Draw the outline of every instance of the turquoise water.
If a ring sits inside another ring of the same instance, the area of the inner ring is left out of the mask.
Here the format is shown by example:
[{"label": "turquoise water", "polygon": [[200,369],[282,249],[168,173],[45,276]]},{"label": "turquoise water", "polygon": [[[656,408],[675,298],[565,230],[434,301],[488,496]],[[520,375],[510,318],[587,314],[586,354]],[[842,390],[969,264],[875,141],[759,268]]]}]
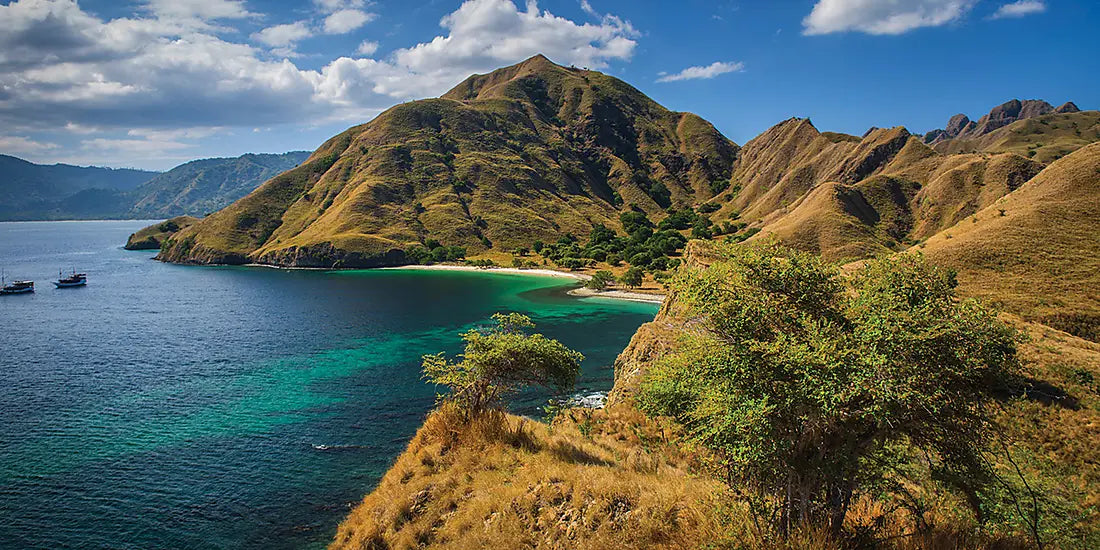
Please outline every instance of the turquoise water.
[{"label": "turquoise water", "polygon": [[[38,283],[34,296],[0,296],[0,548],[323,548],[350,507],[369,492],[421,423],[438,389],[420,380],[419,357],[426,353],[459,351],[459,333],[500,310],[530,314],[541,331],[586,354],[578,393],[609,389],[613,379],[611,363],[639,325],[654,317],[656,305],[567,296],[572,281],[546,277],[481,273],[405,271],[290,271],[259,268],[174,266],[152,261],[150,251],[124,251],[119,245],[144,222],[0,222],[0,265],[10,278],[32,278]],[[54,289],[47,281],[71,267],[90,273],[86,288]],[[527,393],[512,406],[520,413],[536,415],[547,395]]]}]

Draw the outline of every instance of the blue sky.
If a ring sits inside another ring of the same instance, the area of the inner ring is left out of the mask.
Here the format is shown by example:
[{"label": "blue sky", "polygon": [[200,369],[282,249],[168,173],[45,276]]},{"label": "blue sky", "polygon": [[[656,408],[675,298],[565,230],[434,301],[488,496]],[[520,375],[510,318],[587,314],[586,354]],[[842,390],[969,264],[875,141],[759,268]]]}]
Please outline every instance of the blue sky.
[{"label": "blue sky", "polygon": [[313,148],[348,126],[364,122],[395,103],[441,94],[469,74],[489,71],[542,52],[556,62],[600,69],[627,81],[672,110],[696,112],[739,144],[791,116],[810,117],[819,129],[861,134],[869,127],[903,125],[917,133],[940,127],[958,111],[975,119],[1005,100],[1037,98],[1056,104],[1071,100],[1084,109],[1100,108],[1100,2],[1078,0],[821,0],[644,2],[615,0],[505,0],[431,1],[307,0],[295,2],[248,0],[20,0],[0,3],[0,151],[34,161],[166,169],[193,158]]}]

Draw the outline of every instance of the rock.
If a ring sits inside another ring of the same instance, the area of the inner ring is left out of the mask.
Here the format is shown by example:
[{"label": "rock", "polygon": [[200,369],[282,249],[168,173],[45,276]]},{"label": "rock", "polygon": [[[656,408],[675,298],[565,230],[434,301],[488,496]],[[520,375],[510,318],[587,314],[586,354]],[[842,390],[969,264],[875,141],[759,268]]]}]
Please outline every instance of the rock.
[{"label": "rock", "polygon": [[1061,113],[1075,113],[1081,111],[1076,104],[1068,100],[1067,102],[1058,107],[1054,112]]}]

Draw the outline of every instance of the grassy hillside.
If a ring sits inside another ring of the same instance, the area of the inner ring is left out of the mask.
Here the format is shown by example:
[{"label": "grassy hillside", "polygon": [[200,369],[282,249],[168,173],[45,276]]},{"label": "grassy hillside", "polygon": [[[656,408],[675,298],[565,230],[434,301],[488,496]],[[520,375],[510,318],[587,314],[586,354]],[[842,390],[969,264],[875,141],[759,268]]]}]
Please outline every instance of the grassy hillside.
[{"label": "grassy hillside", "polygon": [[[840,549],[866,544],[881,548],[1030,548],[1023,524],[978,525],[963,498],[931,489],[930,479],[854,503],[844,522],[849,533],[866,532],[871,539],[836,540],[814,527],[797,530],[784,542],[756,529],[749,509],[737,501],[752,489],[726,488],[709,452],[685,442],[685,433],[667,419],[648,418],[633,408],[632,392],[656,362],[681,346],[681,338],[696,325],[684,318],[681,298],[672,293],[653,322],[643,325],[616,362],[616,383],[607,410],[575,410],[559,415],[552,426],[508,415],[466,425],[444,411],[433,413],[380,483],[344,520],[330,549],[431,548],[775,548]],[[1040,526],[1048,548],[1087,548],[1100,539],[1100,441],[1094,427],[1100,419],[1100,345],[1012,316],[1004,318],[1029,336],[1019,347],[1025,370],[1017,385],[1003,389],[994,410],[999,433],[1012,452],[1000,455],[993,467],[1008,479],[1020,474],[1049,501]],[[702,267],[713,261],[711,246],[701,241],[692,241],[685,266]],[[897,505],[908,498],[925,507],[920,521]]]},{"label": "grassy hillside", "polygon": [[179,216],[147,227],[130,235],[124,248],[131,250],[159,250],[165,240],[180,230],[196,223],[199,219],[189,216]]},{"label": "grassy hillside", "polygon": [[262,262],[282,265],[367,266],[403,263],[403,249],[430,239],[467,248],[473,253],[528,246],[535,240],[553,241],[563,234],[587,235],[596,223],[617,227],[619,211],[633,207],[662,216],[666,207],[689,205],[709,199],[728,183],[738,147],[695,115],[668,111],[622,81],[601,73],[557,66],[540,55],[517,65],[470,78],[440,98],[397,105],[366,124],[352,128],[323,145],[304,165],[272,179],[250,195],[178,235],[160,258],[178,262]]},{"label": "grassy hillside", "polygon": [[1029,319],[1042,322],[1096,340],[1100,337],[1100,144],[1092,144],[1054,162],[1029,182],[953,227],[939,233],[917,248],[937,263],[958,269],[961,289]]},{"label": "grassy hillside", "polygon": [[138,219],[146,218],[151,219],[187,215],[200,217],[220,209],[251,192],[266,180],[298,165],[309,156],[309,152],[297,151],[281,154],[248,154],[234,158],[216,158],[197,160],[183,164],[153,178],[130,193],[132,204],[125,216]]},{"label": "grassy hillside", "polygon": [[862,138],[820,132],[806,119],[792,119],[779,124],[745,145],[736,161],[731,188],[712,201],[721,204],[714,220],[734,219],[760,230],[752,239],[777,238],[789,245],[816,253],[836,262],[859,259],[902,249],[956,223],[1022,185],[1042,169],[1043,164],[1016,154],[940,154],[902,128],[875,129]]},{"label": "grassy hillside", "polygon": [[1040,162],[1048,163],[1064,156],[1083,146],[1100,140],[1100,111],[1082,111],[1073,113],[1053,113],[1017,121],[1009,125],[976,138],[958,138],[937,143],[933,146],[937,151],[947,154],[970,152],[985,152],[994,153],[1009,152],[1028,157]]}]

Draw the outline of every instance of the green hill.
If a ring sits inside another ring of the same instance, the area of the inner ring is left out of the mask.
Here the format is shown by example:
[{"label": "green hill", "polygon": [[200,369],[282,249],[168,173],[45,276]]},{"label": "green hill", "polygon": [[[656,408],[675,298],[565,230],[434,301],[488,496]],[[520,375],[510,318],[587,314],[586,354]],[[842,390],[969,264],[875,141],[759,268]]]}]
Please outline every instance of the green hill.
[{"label": "green hill", "polygon": [[97,167],[81,167],[64,164],[42,165],[29,162],[12,156],[0,154],[0,220],[84,219],[103,217],[118,217],[119,212],[124,212],[128,202],[127,193],[157,175],[157,172],[129,169],[117,169]]},{"label": "green hill", "polygon": [[598,72],[562,67],[538,55],[519,64],[467,79],[442,97],[396,105],[368,123],[350,129],[324,143],[303,165],[273,178],[251,194],[175,236],[159,257],[166,261],[208,263],[258,262],[292,266],[373,266],[405,263],[404,249],[430,239],[478,252],[528,246],[535,240],[555,241],[562,234],[588,235],[596,222],[617,228],[619,212],[633,207],[660,216],[667,207],[692,205],[711,198],[728,184],[738,147],[695,114],[671,112],[622,81]]},{"label": "green hill", "polygon": [[256,189],[260,184],[274,176],[298,165],[309,157],[309,152],[297,151],[281,154],[247,154],[233,158],[214,158],[191,161],[153,178],[131,192],[133,204],[126,213],[126,217],[138,219],[164,218],[184,215],[202,216],[220,209]]}]

